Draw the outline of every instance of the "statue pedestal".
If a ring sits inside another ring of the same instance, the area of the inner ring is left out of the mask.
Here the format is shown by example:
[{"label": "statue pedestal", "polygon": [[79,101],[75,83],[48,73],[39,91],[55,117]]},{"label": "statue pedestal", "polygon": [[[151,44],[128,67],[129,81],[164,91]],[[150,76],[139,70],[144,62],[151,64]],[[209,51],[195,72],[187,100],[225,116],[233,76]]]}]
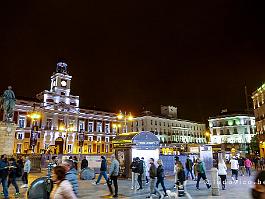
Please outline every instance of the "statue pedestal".
[{"label": "statue pedestal", "polygon": [[13,155],[13,151],[15,138],[15,134],[17,125],[13,123],[10,123],[0,122],[0,155],[4,154],[9,155]]}]

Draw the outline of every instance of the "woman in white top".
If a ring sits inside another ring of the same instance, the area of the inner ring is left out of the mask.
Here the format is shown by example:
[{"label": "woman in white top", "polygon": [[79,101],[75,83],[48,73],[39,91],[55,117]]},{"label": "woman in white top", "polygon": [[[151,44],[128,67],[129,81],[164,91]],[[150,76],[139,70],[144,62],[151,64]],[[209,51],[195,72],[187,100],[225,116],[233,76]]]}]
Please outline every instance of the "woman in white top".
[{"label": "woman in white top", "polygon": [[77,198],[73,190],[73,188],[71,184],[68,180],[65,179],[66,171],[64,167],[60,166],[56,166],[53,170],[52,180],[53,180],[55,186],[52,191],[50,198],[53,199],[77,199]]},{"label": "woman in white top", "polygon": [[223,159],[221,158],[219,159],[218,168],[218,174],[220,177],[221,178],[222,190],[225,190],[225,182],[226,184],[225,180],[226,182],[227,169],[226,165]]}]

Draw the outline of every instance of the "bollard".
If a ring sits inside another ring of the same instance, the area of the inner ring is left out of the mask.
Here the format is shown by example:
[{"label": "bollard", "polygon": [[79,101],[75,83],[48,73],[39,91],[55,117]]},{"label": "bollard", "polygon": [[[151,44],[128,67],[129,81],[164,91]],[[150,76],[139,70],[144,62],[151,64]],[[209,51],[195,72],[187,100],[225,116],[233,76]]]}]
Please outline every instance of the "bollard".
[{"label": "bollard", "polygon": [[218,180],[218,170],[217,168],[213,168],[211,169],[212,185],[212,196],[220,196],[220,192]]}]

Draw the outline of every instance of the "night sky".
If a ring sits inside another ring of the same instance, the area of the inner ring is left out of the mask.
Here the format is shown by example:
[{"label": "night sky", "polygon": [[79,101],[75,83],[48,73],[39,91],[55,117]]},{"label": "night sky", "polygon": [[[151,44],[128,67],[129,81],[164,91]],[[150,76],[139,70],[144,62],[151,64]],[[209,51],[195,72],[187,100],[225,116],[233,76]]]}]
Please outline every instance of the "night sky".
[{"label": "night sky", "polygon": [[62,58],[67,61],[69,73],[73,76],[72,85],[72,94],[80,96],[81,106],[96,109],[116,112],[120,110],[130,111],[135,115],[144,110],[151,110],[158,115],[161,104],[178,106],[180,118],[205,122],[208,117],[218,114],[221,110],[226,108],[231,111],[243,111],[245,107],[244,88],[246,83],[250,96],[265,80],[265,5],[259,1],[214,1],[210,0],[198,1],[69,1],[23,1],[19,1],[2,1],[0,8],[0,65],[1,69],[0,84],[1,93],[8,85],[12,85],[17,96],[33,97],[38,93],[50,87],[50,75],[55,71],[57,59]]}]

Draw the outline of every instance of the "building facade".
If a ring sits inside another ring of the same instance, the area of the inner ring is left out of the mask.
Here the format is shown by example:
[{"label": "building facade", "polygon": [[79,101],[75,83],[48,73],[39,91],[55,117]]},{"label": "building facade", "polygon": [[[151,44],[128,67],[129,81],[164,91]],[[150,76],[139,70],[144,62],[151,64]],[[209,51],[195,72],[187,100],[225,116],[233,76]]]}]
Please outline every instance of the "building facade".
[{"label": "building facade", "polygon": [[[161,147],[166,149],[169,148],[183,147],[187,145],[198,144],[206,144],[206,138],[205,134],[206,130],[206,125],[201,123],[178,119],[176,117],[176,108],[172,109],[174,114],[169,111],[170,115],[166,118],[165,111],[165,106],[161,106],[161,111],[163,114],[163,116],[158,116],[154,115],[150,112],[146,112],[141,116],[134,118],[133,121],[128,123],[128,127],[129,131],[138,132],[144,131],[148,131],[152,132],[157,136],[160,141]],[[188,151],[187,147],[184,151]],[[172,108],[170,105],[168,108]],[[172,154],[172,150],[168,150],[171,151]]]},{"label": "building facade", "polygon": [[[250,143],[251,139],[255,134],[256,130],[255,123],[255,117],[250,115],[240,114],[235,114],[231,115],[225,115],[214,117],[209,118],[209,124],[210,132],[211,144],[224,144],[227,151],[228,150],[234,148],[238,150],[246,150],[247,145]],[[229,146],[231,147],[226,147]]]},{"label": "building facade", "polygon": [[265,100],[265,84],[263,84],[263,85],[254,92],[253,92],[252,96],[254,112],[255,117],[256,121],[256,127],[259,144],[260,151],[260,155],[263,157],[265,157]]},{"label": "building facade", "polygon": [[15,109],[13,120],[17,125],[15,140],[14,153],[17,154],[41,153],[62,154],[105,154],[112,153],[112,140],[118,132],[118,129],[114,127],[118,123],[117,116],[115,113],[84,109],[80,108],[79,103],[79,96],[71,95],[71,83],[72,77],[68,73],[66,64],[60,61],[57,65],[56,71],[51,77],[51,85],[49,90],[45,90],[37,95],[36,99],[32,100],[22,99],[17,99]]}]

